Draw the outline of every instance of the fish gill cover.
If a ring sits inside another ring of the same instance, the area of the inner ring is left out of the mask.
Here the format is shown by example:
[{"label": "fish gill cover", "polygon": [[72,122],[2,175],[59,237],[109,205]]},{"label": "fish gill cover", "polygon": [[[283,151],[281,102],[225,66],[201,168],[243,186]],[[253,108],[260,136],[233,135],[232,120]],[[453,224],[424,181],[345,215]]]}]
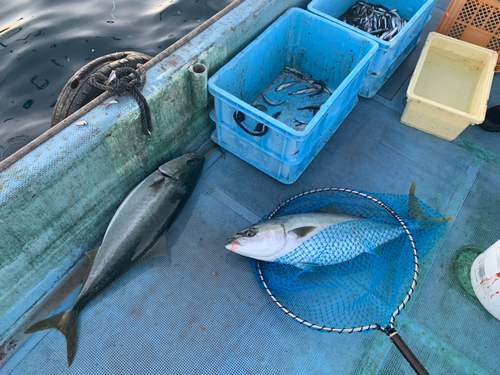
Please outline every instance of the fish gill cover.
[{"label": "fish gill cover", "polygon": [[[377,194],[325,189],[321,189],[299,195],[284,203],[263,219],[296,213],[317,211],[326,206],[333,205],[348,214],[366,218],[334,225],[311,238],[285,257],[272,262],[252,261],[253,269],[260,284],[290,313],[311,324],[339,329],[358,327],[384,327],[391,324],[401,305],[411,292],[415,271],[415,257],[410,238],[414,239],[419,258],[424,256],[433,248],[443,235],[449,218],[445,218],[412,195]],[[411,234],[411,238],[401,224],[383,205],[394,211],[406,225]],[[382,205],[367,198],[365,194],[371,196]],[[302,263],[302,267],[291,265]]]}]

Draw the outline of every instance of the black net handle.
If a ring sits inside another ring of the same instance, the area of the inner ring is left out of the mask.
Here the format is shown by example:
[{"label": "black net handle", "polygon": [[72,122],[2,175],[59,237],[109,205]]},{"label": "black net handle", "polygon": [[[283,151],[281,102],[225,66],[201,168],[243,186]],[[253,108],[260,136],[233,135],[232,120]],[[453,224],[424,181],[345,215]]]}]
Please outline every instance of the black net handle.
[{"label": "black net handle", "polygon": [[250,131],[244,127],[242,123],[245,119],[245,117],[243,113],[239,111],[235,111],[237,112],[234,112],[233,117],[238,126],[246,133],[252,136],[264,136],[269,131],[268,127],[263,125],[264,124],[257,124],[256,128],[253,130],[257,131],[255,132]]},{"label": "black net handle", "polygon": [[391,341],[409,363],[414,370],[418,375],[429,375],[429,373],[414,354],[411,350],[406,344],[398,333],[394,330],[389,336]]},{"label": "black net handle", "polygon": [[299,323],[316,330],[328,332],[347,333],[359,332],[373,329],[377,329],[388,335],[397,348],[408,361],[417,374],[422,375],[429,374],[420,362],[399,335],[394,328],[394,322],[395,318],[403,309],[409,301],[416,286],[419,269],[419,260],[416,245],[412,235],[409,229],[399,215],[389,206],[368,194],[345,188],[323,188],[312,190],[296,195],[282,203],[269,215],[268,219],[272,218],[274,215],[291,201],[304,196],[315,193],[333,191],[343,192],[356,195],[370,200],[379,205],[391,214],[395,218],[406,233],[412,246],[414,258],[414,267],[412,281],[406,296],[394,312],[387,327],[383,327],[378,324],[373,324],[360,327],[346,328],[336,328],[317,325],[307,321],[295,315],[283,305],[277,299],[267,285],[261,270],[261,261],[257,260],[257,266],[259,277],[265,290],[277,306],[287,315]]}]

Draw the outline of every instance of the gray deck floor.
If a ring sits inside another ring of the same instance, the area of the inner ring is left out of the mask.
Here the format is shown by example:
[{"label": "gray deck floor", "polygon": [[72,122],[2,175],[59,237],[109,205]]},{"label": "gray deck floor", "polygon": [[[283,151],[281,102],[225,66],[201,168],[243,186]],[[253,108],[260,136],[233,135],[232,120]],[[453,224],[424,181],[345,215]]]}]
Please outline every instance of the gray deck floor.
[{"label": "gray deck floor", "polygon": [[[12,375],[31,374],[372,374],[413,374],[413,370],[383,334],[377,331],[354,334],[324,334],[305,328],[285,316],[263,292],[256,281],[247,258],[228,252],[224,247],[225,239],[234,232],[256,221],[292,195],[315,188],[337,186],[375,192],[406,194],[413,180],[417,182],[417,196],[442,214],[454,216],[444,240],[424,258],[416,294],[395,322],[400,333],[431,374],[498,374],[500,366],[499,346],[500,322],[487,313],[479,302],[465,293],[458,282],[452,268],[452,259],[459,248],[471,244],[485,249],[500,238],[500,202],[498,190],[500,183],[500,133],[489,133],[476,126],[470,126],[453,142],[448,142],[403,125],[399,121],[403,109],[406,89],[427,33],[435,29],[448,2],[443,0],[437,6],[419,44],[374,99],[362,99],[295,184],[283,185],[227,152],[217,151],[208,161],[200,183],[184,211],[167,235],[168,256],[144,261],[90,304],[80,315],[78,348],[74,364],[68,369],[66,361],[66,346],[63,336],[55,330],[40,333],[44,338],[15,366],[6,366],[3,371]],[[496,77],[488,105],[500,104],[500,78]]]}]

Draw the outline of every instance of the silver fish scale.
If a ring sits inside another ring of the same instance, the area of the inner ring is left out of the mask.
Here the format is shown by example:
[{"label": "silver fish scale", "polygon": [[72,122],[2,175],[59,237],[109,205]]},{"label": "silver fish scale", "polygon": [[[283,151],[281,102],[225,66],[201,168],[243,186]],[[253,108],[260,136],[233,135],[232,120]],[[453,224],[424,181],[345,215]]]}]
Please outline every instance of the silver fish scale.
[{"label": "silver fish scale", "polygon": [[[304,242],[291,252],[277,259],[276,262],[284,264],[291,264],[300,267],[304,267],[309,265],[322,266],[328,266],[349,261],[364,253],[371,254],[375,254],[381,246],[384,246],[392,241],[405,241],[405,233],[402,227],[394,225],[383,220],[374,218],[375,219],[363,219],[347,221],[335,224],[323,230]],[[412,222],[411,229],[419,229]]]},{"label": "silver fish scale", "polygon": [[358,1],[339,17],[339,20],[377,37],[385,41],[389,41],[399,33],[408,22],[400,16],[397,9],[390,10],[382,5],[376,5],[367,3],[362,1]]}]

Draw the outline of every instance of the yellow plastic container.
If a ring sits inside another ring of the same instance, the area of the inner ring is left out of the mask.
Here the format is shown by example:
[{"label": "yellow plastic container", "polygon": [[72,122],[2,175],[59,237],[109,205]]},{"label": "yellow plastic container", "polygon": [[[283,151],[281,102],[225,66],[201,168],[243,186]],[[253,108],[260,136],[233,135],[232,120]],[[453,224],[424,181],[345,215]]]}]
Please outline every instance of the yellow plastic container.
[{"label": "yellow plastic container", "polygon": [[433,32],[431,32],[427,39],[410,82],[407,92],[408,102],[401,118],[402,123],[450,141],[454,140],[469,124],[478,124],[484,121],[489,96],[498,56],[497,52]]}]

